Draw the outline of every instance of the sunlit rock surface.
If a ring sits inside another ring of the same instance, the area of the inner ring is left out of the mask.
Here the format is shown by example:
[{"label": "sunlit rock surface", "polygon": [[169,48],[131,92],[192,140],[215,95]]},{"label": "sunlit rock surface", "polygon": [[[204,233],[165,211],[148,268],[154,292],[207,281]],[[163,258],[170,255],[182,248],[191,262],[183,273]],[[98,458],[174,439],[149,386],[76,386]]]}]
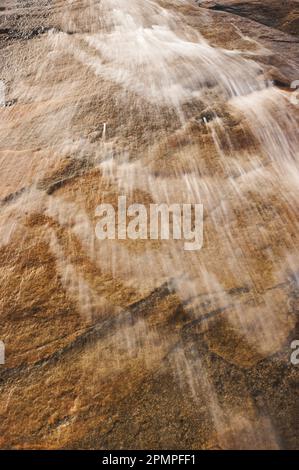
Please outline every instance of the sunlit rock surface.
[{"label": "sunlit rock surface", "polygon": [[[299,288],[298,219],[298,103],[293,84],[299,77],[295,2],[282,12],[278,1],[274,16],[265,2],[197,2],[180,0],[25,1],[3,0],[0,11],[1,76],[5,89],[5,105],[0,108],[0,309],[0,338],[6,345],[6,363],[0,367],[0,448],[193,449],[298,448],[298,411],[295,392],[298,370],[290,361],[292,341],[298,337]],[[180,241],[98,241],[95,235],[95,209],[101,202],[116,204],[118,196],[125,194],[131,203],[202,203],[204,207],[204,245],[200,251],[185,252]]]}]

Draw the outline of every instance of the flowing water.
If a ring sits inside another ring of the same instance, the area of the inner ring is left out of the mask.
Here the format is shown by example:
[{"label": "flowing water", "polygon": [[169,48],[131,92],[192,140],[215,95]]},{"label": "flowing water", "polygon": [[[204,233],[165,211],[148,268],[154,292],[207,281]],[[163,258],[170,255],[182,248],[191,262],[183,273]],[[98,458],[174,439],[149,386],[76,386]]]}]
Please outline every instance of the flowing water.
[{"label": "flowing water", "polygon": [[[288,93],[277,88],[267,78],[258,56],[266,55],[265,47],[240,34],[239,47],[215,46],[206,39],[208,29],[213,27],[214,16],[208,11],[200,11],[192,0],[80,0],[64,2],[42,2],[38,8],[54,10],[59,22],[34,41],[27,51],[7,52],[6,68],[10,74],[8,91],[18,104],[1,110],[1,195],[0,243],[12,257],[24,252],[29,259],[37,246],[45,246],[55,261],[55,274],[70,303],[89,327],[115,319],[104,352],[99,345],[89,360],[83,355],[81,362],[83,375],[92,369],[92,388],[103,387],[103,377],[120,374],[137,361],[145,371],[155,371],[166,361],[181,392],[199,407],[206,406],[220,447],[278,447],[275,426],[266,412],[261,417],[245,385],[240,392],[247,406],[223,399],[219,394],[206,350],[227,363],[246,371],[265,358],[275,355],[285,344],[295,324],[295,317],[289,314],[290,298],[298,271],[298,140],[296,134],[296,108],[290,101]],[[118,195],[126,195],[130,203],[202,203],[204,210],[204,244],[200,251],[185,251],[181,240],[98,240],[95,235],[95,209],[100,202],[116,204]],[[39,274],[33,274],[28,265],[21,278],[13,267],[2,271],[2,284],[7,293],[15,278],[17,297],[26,304],[27,291],[39,283]],[[183,318],[173,319],[171,302],[150,300],[165,287],[179,303]],[[136,313],[134,304],[146,301],[145,315]],[[20,2],[7,1],[6,8],[18,10]],[[42,295],[37,287],[34,301],[38,303]],[[59,303],[53,297],[49,300],[55,310]],[[26,357],[26,349],[22,343],[20,357]]]}]

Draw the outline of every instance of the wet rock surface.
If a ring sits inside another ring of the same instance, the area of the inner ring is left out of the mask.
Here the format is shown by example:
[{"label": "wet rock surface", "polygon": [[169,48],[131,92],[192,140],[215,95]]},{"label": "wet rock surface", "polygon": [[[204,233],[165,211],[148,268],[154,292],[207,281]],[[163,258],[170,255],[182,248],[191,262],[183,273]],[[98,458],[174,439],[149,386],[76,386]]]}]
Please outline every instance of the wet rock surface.
[{"label": "wet rock surface", "polygon": [[269,0],[264,1],[256,0],[247,1],[241,0],[224,0],[222,1],[206,0],[196,2],[201,6],[217,11],[221,11],[226,12],[244,17],[273,28],[276,28],[290,34],[299,35],[299,11],[298,2],[290,0],[282,2],[281,1]]},{"label": "wet rock surface", "polygon": [[[190,449],[297,448],[298,444],[296,388],[297,368],[290,362],[290,343],[298,337],[299,262],[298,253],[298,110],[291,85],[298,77],[296,2],[288,2],[287,8],[268,2],[201,2],[181,1],[131,2],[124,12],[124,2],[57,1],[4,1],[0,11],[0,78],[5,85],[5,105],[0,110],[0,308],[0,338],[6,345],[6,364],[0,367],[0,448]],[[202,202],[204,206],[204,247],[198,252],[185,252],[179,241],[147,240],[98,241],[95,236],[95,207],[102,202],[116,205],[119,194],[127,194],[128,203],[175,202]]]}]

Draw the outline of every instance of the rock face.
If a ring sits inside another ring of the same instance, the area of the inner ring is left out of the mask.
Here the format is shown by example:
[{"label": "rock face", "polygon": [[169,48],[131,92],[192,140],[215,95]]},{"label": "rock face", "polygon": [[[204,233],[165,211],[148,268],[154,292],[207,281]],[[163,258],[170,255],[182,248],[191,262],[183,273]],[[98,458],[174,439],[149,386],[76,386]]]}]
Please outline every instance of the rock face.
[{"label": "rock face", "polygon": [[272,28],[276,28],[292,35],[299,35],[299,10],[298,1],[294,1],[290,0],[281,2],[282,1],[268,0],[265,1],[255,0],[246,1],[242,0],[225,0],[221,1],[205,0],[196,2],[201,6],[217,11],[227,12],[247,18],[268,26]]},{"label": "rock face", "polygon": [[[298,338],[299,261],[298,250],[298,102],[294,82],[298,79],[297,2],[247,2],[239,1],[199,2],[176,0],[143,1],[27,1],[5,0],[0,10],[1,77],[4,98],[0,113],[0,309],[0,339],[5,343],[5,364],[0,366],[0,448],[56,448],[135,449],[298,448],[298,411],[295,392],[297,366],[291,363],[291,342]],[[182,241],[160,240],[97,240],[95,209],[101,202],[116,205],[119,195],[126,195],[129,203],[202,203],[204,207],[204,243],[201,251],[184,251]]]}]

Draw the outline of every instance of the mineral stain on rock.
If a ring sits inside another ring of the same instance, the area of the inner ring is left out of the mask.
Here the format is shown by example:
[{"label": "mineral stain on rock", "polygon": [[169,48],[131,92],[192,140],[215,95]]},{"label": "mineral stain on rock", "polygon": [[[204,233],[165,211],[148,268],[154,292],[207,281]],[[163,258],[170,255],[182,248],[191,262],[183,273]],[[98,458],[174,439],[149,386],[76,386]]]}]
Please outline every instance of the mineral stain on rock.
[{"label": "mineral stain on rock", "polygon": [[[161,0],[31,1],[3,0],[0,10],[0,79],[5,86],[5,104],[0,110],[0,339],[5,346],[5,360],[0,366],[0,448],[5,449],[279,449],[298,448],[298,411],[295,388],[298,369],[290,362],[292,341],[298,339],[299,258],[298,253],[298,111],[293,84],[298,78],[298,2],[224,1]],[[201,203],[204,207],[204,243],[201,251],[185,252],[178,240],[97,240],[95,209],[101,203],[116,205],[119,195],[127,195],[128,204],[177,203]]]}]

